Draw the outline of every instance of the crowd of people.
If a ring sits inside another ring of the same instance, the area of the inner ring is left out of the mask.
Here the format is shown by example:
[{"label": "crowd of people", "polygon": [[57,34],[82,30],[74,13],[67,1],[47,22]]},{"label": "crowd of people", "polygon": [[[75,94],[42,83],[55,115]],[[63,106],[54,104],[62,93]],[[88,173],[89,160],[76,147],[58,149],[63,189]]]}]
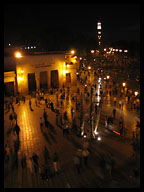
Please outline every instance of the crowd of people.
[{"label": "crowd of people", "polygon": [[[47,112],[47,108],[50,108],[52,112],[55,112],[56,116],[56,125],[61,127],[62,129],[63,136],[71,135],[72,131],[76,135],[81,135],[80,131],[80,127],[76,121],[77,113],[79,117],[82,109],[81,105],[81,93],[86,103],[90,103],[91,89],[92,87],[95,91],[98,84],[94,83],[90,84],[86,77],[84,81],[80,78],[79,82],[81,86],[78,86],[75,94],[70,91],[70,87],[60,89],[55,93],[56,97],[55,102],[51,101],[48,95],[36,92],[35,99],[35,105],[37,106],[41,104],[41,100],[43,99],[45,103],[45,106],[42,117],[40,117],[40,128],[42,132],[45,125],[48,129],[49,125],[48,116]],[[28,168],[32,174],[39,174],[42,180],[48,181],[50,177],[55,176],[53,175],[57,174],[61,171],[60,160],[60,155],[56,152],[53,153],[53,158],[49,153],[48,149],[45,145],[43,152],[45,162],[41,165],[39,162],[39,155],[34,152],[30,158],[26,157],[25,153],[21,151],[20,159],[21,165],[23,169]],[[133,102],[133,106],[136,111],[139,112],[139,106],[136,101],[134,104],[133,96],[129,94],[128,90],[125,92],[120,90],[112,84],[105,83],[105,89],[101,89],[101,100],[100,104],[103,105],[107,104],[108,100],[107,96],[109,95],[111,103],[113,102],[114,106],[112,115],[105,118],[105,128],[109,128],[109,125],[114,123],[117,115],[117,105],[122,111],[124,103],[127,104]],[[7,105],[7,108],[10,112],[9,118],[10,122],[10,127],[9,127],[12,132],[13,138],[13,143],[14,151],[7,140],[4,151],[5,153],[5,161],[6,163],[10,161],[10,156],[13,157],[13,162],[12,166],[18,168],[18,151],[20,147],[20,140],[19,135],[20,131],[21,131],[17,121],[17,115],[14,109],[13,101],[11,101],[10,105]],[[83,166],[89,167],[89,161],[90,151],[87,143],[82,149],[77,149],[73,157],[73,163],[77,173],[80,174]],[[119,120],[119,125],[120,135],[123,135],[124,121],[122,117]],[[94,104],[92,108],[92,112],[94,111],[97,116],[100,105]],[[64,103],[70,106],[70,110],[71,117],[69,117],[66,109],[65,108]],[[29,107],[32,112],[33,110],[33,104],[31,99],[29,99]],[[19,98],[17,104],[20,105],[21,100]],[[25,103],[25,97],[23,97],[23,103]],[[139,129],[141,125],[137,125],[137,129]],[[138,138],[138,134],[136,134],[136,138]],[[49,93],[54,95],[54,92]],[[106,103],[104,101],[106,97]],[[70,99],[72,104],[70,105]]]}]

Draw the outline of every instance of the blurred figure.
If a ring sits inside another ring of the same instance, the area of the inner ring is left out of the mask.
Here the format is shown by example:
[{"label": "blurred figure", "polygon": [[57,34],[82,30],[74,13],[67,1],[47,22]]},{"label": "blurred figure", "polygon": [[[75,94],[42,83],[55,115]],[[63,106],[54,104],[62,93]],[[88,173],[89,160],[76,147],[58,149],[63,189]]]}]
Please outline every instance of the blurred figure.
[{"label": "blurred figure", "polygon": [[60,169],[59,162],[59,158],[57,153],[55,151],[53,158],[53,159],[54,172],[57,174]]},{"label": "blurred figure", "polygon": [[40,126],[42,132],[43,130],[43,121],[41,116],[40,118]]},{"label": "blurred figure", "polygon": [[116,109],[114,107],[113,112],[113,117],[115,120],[116,113]]},{"label": "blurred figure", "polygon": [[24,152],[22,152],[20,157],[21,163],[22,168],[26,168],[26,154],[25,156]]},{"label": "blurred figure", "polygon": [[37,173],[39,168],[38,158],[39,160],[39,158],[37,154],[35,153],[33,153],[32,158],[32,162],[34,167],[35,173]]}]

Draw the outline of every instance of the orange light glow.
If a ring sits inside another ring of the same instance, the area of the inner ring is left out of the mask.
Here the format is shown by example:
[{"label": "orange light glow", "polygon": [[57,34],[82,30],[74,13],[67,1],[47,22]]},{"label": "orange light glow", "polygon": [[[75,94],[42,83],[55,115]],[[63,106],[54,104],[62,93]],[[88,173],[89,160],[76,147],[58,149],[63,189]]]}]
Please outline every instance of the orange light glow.
[{"label": "orange light glow", "polygon": [[122,84],[124,88],[126,85],[126,83],[124,82]]},{"label": "orange light glow", "polygon": [[72,49],[71,54],[74,54],[76,52],[73,50]]},{"label": "orange light glow", "polygon": [[112,131],[115,133],[119,135],[120,135],[120,133],[116,131]]},{"label": "orange light glow", "polygon": [[15,55],[16,58],[21,58],[22,56],[20,52],[16,52]]}]

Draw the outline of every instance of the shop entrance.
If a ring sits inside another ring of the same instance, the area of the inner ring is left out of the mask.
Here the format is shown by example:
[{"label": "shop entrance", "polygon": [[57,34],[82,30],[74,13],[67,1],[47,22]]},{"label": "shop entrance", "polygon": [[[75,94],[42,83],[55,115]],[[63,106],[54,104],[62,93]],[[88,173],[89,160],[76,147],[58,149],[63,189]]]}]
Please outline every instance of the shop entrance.
[{"label": "shop entrance", "polygon": [[43,71],[41,72],[40,73],[40,89],[42,89],[47,90],[48,88],[48,79],[47,74],[48,76],[47,71]]},{"label": "shop entrance", "polygon": [[52,71],[51,72],[51,88],[58,88],[59,87],[58,76],[58,70],[54,70]]},{"label": "shop entrance", "polygon": [[8,83],[4,83],[4,95],[8,97],[10,96],[14,96],[14,82],[6,82]]},{"label": "shop entrance", "polygon": [[29,73],[28,76],[28,87],[29,93],[30,93],[36,90],[36,86],[35,73]]}]

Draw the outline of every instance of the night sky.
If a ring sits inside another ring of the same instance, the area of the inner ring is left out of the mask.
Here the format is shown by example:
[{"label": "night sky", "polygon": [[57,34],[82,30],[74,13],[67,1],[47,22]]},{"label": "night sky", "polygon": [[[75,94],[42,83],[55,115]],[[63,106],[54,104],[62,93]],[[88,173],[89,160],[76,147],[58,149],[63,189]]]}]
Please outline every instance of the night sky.
[{"label": "night sky", "polygon": [[105,43],[112,41],[126,40],[129,41],[140,41],[140,4],[78,4],[17,4],[13,4],[5,4],[4,9],[4,39],[5,43],[14,43],[18,39],[25,34],[30,34],[33,36],[38,33],[41,33],[47,29],[48,31],[54,30],[59,33],[62,30],[66,32],[78,32],[82,33],[87,36],[96,39],[96,24],[99,19],[102,23],[102,36]]}]

